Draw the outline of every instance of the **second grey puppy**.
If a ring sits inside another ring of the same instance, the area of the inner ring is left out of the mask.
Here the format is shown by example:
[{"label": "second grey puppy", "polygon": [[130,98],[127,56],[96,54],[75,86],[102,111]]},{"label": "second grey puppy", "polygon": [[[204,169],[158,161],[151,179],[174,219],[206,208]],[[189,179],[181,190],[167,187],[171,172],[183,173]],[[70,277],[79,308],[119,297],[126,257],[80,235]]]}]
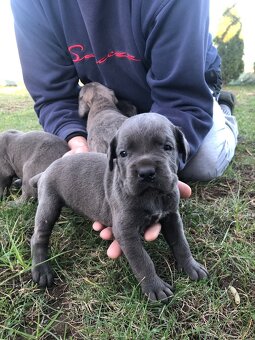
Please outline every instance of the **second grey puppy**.
[{"label": "second grey puppy", "polygon": [[92,82],[83,86],[80,91],[79,98],[79,117],[87,117],[88,146],[90,151],[106,153],[111,140],[119,128],[126,119],[136,113],[136,108],[132,105],[125,101],[118,101],[113,91],[97,82]]},{"label": "second grey puppy", "polygon": [[22,180],[22,194],[20,198],[14,202],[21,203],[25,202],[30,198],[36,198],[37,194],[36,189],[30,186],[29,181],[32,177],[46,169],[52,162],[61,157],[69,150],[69,148],[66,142],[58,137],[48,133],[40,131],[23,132],[15,130],[8,130],[0,134],[0,198],[2,197],[5,190],[8,190],[12,183],[13,178],[17,177]]}]

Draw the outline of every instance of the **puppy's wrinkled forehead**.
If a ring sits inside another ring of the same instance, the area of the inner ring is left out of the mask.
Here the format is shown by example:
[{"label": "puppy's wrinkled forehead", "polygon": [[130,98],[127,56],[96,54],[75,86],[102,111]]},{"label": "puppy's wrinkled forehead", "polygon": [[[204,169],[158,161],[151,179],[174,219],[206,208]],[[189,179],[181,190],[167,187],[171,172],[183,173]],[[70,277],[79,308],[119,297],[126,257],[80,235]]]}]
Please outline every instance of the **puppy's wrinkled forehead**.
[{"label": "puppy's wrinkled forehead", "polygon": [[167,140],[175,141],[174,131],[173,126],[167,118],[163,116],[156,113],[143,113],[129,118],[125,121],[119,130],[118,137],[118,143],[125,144],[140,144],[146,141],[146,144],[155,143],[163,143]]}]

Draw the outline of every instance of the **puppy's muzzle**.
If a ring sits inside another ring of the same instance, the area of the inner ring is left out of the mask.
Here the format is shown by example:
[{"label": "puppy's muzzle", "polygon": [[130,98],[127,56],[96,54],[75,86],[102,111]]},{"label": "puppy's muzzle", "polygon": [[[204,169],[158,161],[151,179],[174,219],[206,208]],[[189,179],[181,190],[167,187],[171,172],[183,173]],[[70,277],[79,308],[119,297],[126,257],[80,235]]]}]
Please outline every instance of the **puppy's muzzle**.
[{"label": "puppy's muzzle", "polygon": [[166,190],[169,191],[169,187],[172,187],[172,175],[169,170],[166,162],[160,158],[150,155],[151,156],[141,157],[135,160],[128,166],[127,171],[126,182],[125,180],[126,190],[132,195],[138,195],[145,190],[149,189],[153,189],[165,192]]}]

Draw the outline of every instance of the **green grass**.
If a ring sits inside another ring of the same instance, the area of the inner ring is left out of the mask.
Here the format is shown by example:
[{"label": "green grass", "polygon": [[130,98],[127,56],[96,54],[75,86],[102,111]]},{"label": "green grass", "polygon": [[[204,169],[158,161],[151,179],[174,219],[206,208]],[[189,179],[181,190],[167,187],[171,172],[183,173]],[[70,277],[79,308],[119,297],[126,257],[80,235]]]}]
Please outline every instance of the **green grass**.
[{"label": "green grass", "polygon": [[[255,86],[230,88],[237,96],[238,104],[235,112],[239,123],[240,139],[235,158],[226,172],[220,179],[202,184],[192,184],[193,193],[192,198],[181,202],[181,211],[186,228],[186,233],[194,256],[206,266],[210,273],[210,279],[202,282],[191,282],[186,276],[175,269],[173,259],[164,241],[161,237],[156,241],[146,245],[160,276],[175,286],[175,294],[169,304],[150,303],[142,295],[139,287],[125,259],[109,260],[106,255],[107,242],[101,240],[91,229],[91,224],[65,208],[52,236],[52,264],[58,276],[54,288],[42,292],[32,283],[30,272],[31,265],[29,241],[32,233],[36,204],[31,203],[19,208],[9,207],[6,203],[18,195],[14,190],[11,196],[0,203],[0,339],[190,339],[254,339],[255,329],[255,254],[254,250],[255,230]],[[32,107],[32,101],[24,90],[7,90],[3,88],[0,92],[0,130],[12,128],[23,130],[40,129]],[[230,285],[235,287],[239,293],[241,302],[238,306],[229,291]]]},{"label": "green grass", "polygon": [[41,129],[33,109],[33,103],[31,98],[28,94],[24,87],[20,86],[18,87],[0,87],[0,131],[11,129],[15,129],[23,131],[28,131]]}]

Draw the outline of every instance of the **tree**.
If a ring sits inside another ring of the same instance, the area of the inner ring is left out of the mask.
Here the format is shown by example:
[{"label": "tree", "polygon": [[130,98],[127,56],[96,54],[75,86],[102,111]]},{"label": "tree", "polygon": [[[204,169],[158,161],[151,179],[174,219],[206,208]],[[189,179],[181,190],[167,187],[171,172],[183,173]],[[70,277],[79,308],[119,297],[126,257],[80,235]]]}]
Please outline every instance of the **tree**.
[{"label": "tree", "polygon": [[224,83],[228,83],[232,80],[236,80],[244,70],[244,63],[242,59],[244,52],[244,45],[243,40],[241,36],[242,25],[239,17],[236,10],[235,6],[232,6],[225,11],[221,20],[217,34],[214,41],[218,49],[219,54],[222,60],[222,77]]}]

